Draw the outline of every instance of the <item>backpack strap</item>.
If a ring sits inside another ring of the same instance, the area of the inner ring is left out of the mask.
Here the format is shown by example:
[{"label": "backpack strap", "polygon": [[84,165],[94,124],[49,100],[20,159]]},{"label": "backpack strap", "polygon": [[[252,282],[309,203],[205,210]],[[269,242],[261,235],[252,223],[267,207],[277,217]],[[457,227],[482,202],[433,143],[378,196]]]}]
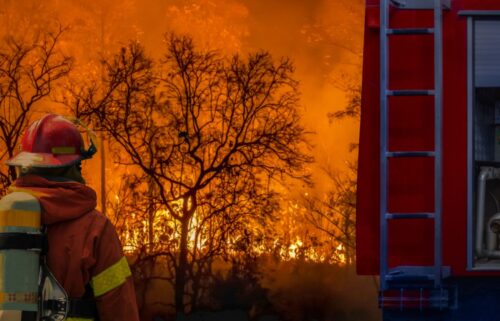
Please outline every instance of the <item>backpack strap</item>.
[{"label": "backpack strap", "polygon": [[91,299],[70,299],[68,303],[69,305],[68,317],[81,318],[91,318],[97,321],[97,316],[98,316],[96,304],[95,300]]},{"label": "backpack strap", "polygon": [[46,238],[44,234],[38,234],[16,233],[0,233],[0,250],[7,250],[11,249],[24,250],[38,250],[45,254],[47,248],[46,243]]},{"label": "backpack strap", "polygon": [[[80,298],[68,298],[66,295],[66,299],[51,299],[42,301],[44,311],[50,311],[51,315],[65,315],[67,320],[85,320],[87,319],[95,321],[99,321],[99,319],[96,302],[90,284],[87,284],[85,288],[85,294]],[[47,277],[51,277],[54,281],[55,279],[51,274],[45,262],[42,263],[47,272]]]},{"label": "backpack strap", "polygon": [[93,293],[93,291],[89,283],[85,286],[85,292],[82,298],[69,298],[69,306],[68,317],[89,318],[95,319],[93,321],[98,321],[98,313],[95,299]]},{"label": "backpack strap", "polygon": [[44,308],[58,313],[64,314],[67,310],[67,318],[80,318],[97,320],[97,310],[95,300],[91,299],[85,299],[71,298],[66,302],[55,300],[48,300],[44,302]]}]

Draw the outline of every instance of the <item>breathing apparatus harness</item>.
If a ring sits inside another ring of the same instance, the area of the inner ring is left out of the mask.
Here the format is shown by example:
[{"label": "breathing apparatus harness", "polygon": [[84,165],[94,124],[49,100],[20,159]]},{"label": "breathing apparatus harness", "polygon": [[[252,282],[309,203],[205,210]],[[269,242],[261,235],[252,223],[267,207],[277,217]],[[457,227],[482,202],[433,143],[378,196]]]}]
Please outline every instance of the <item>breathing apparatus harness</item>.
[{"label": "breathing apparatus harness", "polygon": [[[81,318],[98,320],[98,315],[95,302],[90,285],[87,285],[85,293],[82,298],[69,298],[63,288],[57,281],[48,268],[46,261],[46,256],[49,250],[46,232],[46,228],[43,227],[40,234],[14,233],[0,233],[0,250],[16,250],[35,251],[40,253],[40,268],[38,302],[39,312],[23,311],[21,321],[61,321],[70,318]],[[55,298],[50,298],[54,294],[59,297]]]}]

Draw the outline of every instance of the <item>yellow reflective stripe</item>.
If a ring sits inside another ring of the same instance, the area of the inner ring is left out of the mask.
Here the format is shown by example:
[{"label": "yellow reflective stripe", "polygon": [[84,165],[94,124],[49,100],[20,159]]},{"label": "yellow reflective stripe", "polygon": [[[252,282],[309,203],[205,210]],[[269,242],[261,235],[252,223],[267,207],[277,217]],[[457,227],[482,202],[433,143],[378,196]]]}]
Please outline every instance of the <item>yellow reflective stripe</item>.
[{"label": "yellow reflective stripe", "polygon": [[92,319],[86,318],[79,318],[69,317],[64,320],[69,321],[92,321],[95,319],[91,318]]},{"label": "yellow reflective stripe", "polygon": [[64,147],[53,147],[51,150],[53,155],[54,154],[76,154],[76,150],[75,147],[66,147],[62,146]]},{"label": "yellow reflective stripe", "polygon": [[24,210],[10,209],[8,210],[0,210],[0,227],[8,226],[25,227],[40,228],[40,213],[38,212]]},{"label": "yellow reflective stripe", "polygon": [[92,278],[91,283],[92,289],[93,287],[94,296],[99,296],[104,294],[112,290],[121,285],[125,282],[127,277],[131,276],[131,272],[127,261],[125,257],[122,257],[120,260],[108,268]]}]

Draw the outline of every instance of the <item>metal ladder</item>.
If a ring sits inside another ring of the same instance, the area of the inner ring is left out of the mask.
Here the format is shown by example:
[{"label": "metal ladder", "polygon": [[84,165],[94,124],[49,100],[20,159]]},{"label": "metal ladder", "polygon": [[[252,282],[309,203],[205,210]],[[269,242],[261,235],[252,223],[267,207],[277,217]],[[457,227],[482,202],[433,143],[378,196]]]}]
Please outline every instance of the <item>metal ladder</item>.
[{"label": "metal ladder", "polygon": [[[380,98],[380,217],[380,283],[381,299],[384,299],[384,291],[394,289],[393,283],[408,284],[431,284],[428,286],[442,292],[442,280],[448,270],[442,266],[441,222],[442,170],[442,9],[450,7],[450,0],[380,0]],[[388,159],[398,158],[427,157],[434,158],[434,212],[426,213],[388,213]],[[434,141],[434,150],[428,151],[389,151],[388,146],[388,101],[390,96],[434,96],[434,114],[435,120]],[[416,89],[390,90],[388,86],[389,70],[389,37],[411,35],[434,35],[434,89]],[[427,219],[434,220],[434,264],[430,266],[401,266],[389,269],[388,254],[388,221],[401,219]],[[389,8],[391,4],[398,9],[418,9],[434,11],[434,28],[412,28],[394,29],[389,26]],[[446,304],[438,300],[440,306]]]}]

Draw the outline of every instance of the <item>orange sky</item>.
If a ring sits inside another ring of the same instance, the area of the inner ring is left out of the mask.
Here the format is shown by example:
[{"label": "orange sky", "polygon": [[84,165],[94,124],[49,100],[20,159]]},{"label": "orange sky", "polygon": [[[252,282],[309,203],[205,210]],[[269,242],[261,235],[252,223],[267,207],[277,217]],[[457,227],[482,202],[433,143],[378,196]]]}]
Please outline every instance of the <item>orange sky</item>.
[{"label": "orange sky", "polygon": [[[296,62],[296,78],[301,82],[302,99],[301,103],[305,112],[302,120],[309,130],[316,133],[310,138],[315,147],[313,152],[319,166],[332,166],[342,171],[346,161],[355,159],[356,155],[348,151],[349,144],[358,140],[358,124],[356,120],[345,120],[330,124],[326,113],[344,108],[345,102],[341,80],[344,76],[353,83],[360,81],[363,22],[363,0],[357,0],[176,0],[92,0],[0,0],[0,30],[2,34],[41,29],[61,23],[70,27],[65,39],[65,49],[76,58],[76,72],[85,73],[92,69],[90,62],[97,61],[101,55],[107,55],[132,38],[139,40],[154,57],[160,57],[163,49],[162,35],[168,30],[191,34],[202,46],[218,48],[225,53],[246,52],[257,50],[267,50],[276,56],[289,56]],[[97,187],[98,178],[94,175],[89,178],[89,183]],[[98,159],[91,161],[90,168],[98,168]],[[113,176],[113,168],[109,165],[108,173]],[[323,187],[319,179],[318,187]]]}]

